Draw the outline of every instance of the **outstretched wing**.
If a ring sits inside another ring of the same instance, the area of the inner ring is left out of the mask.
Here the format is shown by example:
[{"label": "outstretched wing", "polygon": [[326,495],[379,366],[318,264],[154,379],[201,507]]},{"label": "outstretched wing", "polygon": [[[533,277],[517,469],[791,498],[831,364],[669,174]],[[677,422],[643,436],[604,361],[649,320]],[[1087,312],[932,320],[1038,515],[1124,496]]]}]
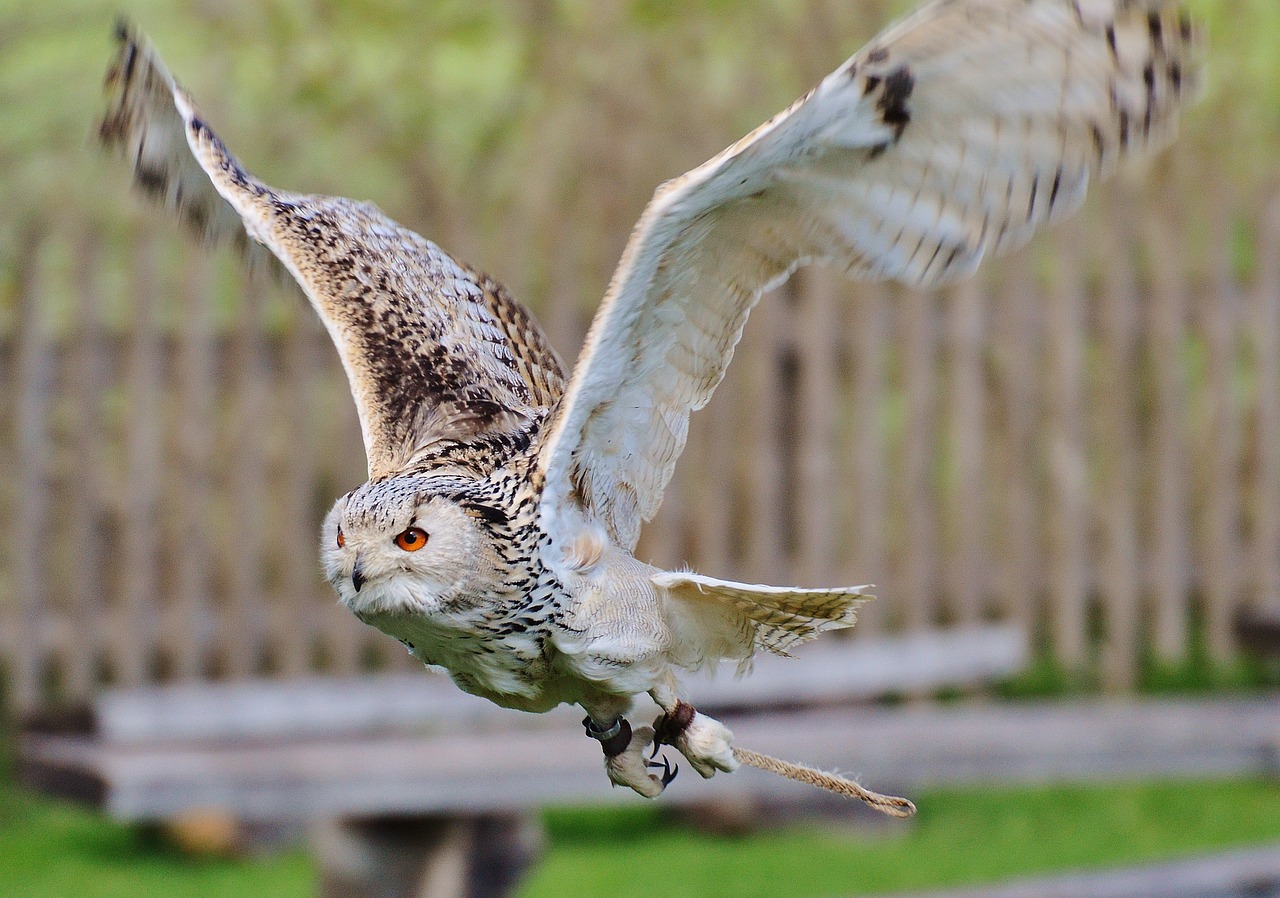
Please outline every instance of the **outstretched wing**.
[{"label": "outstretched wing", "polygon": [[152,48],[124,27],[119,28],[120,51],[108,75],[109,109],[99,129],[102,140],[132,162],[136,183],[178,211],[182,218],[210,238],[252,239],[272,252],[296,278],[328,329],[344,365],[358,409],[372,479],[396,473],[443,442],[470,440],[480,435],[519,429],[535,416],[545,415],[563,392],[563,367],[530,314],[496,283],[458,263],[432,243],[395,223],[373,205],[340,198],[288,193],[271,188],[248,173],[201,117],[189,95],[177,85]]},{"label": "outstretched wing", "polygon": [[706,404],[725,371],[749,312],[761,294],[806,261],[828,262],[854,276],[931,285],[971,273],[986,254],[1022,245],[1039,225],[1079,208],[1091,178],[1108,174],[1122,156],[1163,144],[1174,132],[1177,112],[1196,77],[1193,27],[1176,0],[936,0],[881,35],[801,100],[702,166],[660,187],[635,228],[598,314],[541,455],[544,527],[567,535],[574,524],[556,519],[575,507],[602,522],[621,545],[634,547],[640,524],[655,513],[685,441],[689,412]]}]

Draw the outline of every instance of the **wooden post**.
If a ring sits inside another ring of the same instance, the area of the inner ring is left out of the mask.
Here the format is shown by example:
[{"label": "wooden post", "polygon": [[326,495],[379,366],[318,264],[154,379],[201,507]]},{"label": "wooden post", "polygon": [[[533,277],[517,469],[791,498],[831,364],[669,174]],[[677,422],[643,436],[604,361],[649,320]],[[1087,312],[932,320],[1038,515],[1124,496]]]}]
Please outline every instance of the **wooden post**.
[{"label": "wooden post", "polygon": [[[1232,277],[1232,244],[1229,211],[1224,203],[1214,202],[1209,210],[1210,266],[1209,295],[1196,306],[1205,332],[1208,415],[1197,457],[1205,472],[1205,509],[1200,531],[1204,565],[1202,589],[1205,600],[1205,636],[1210,657],[1219,663],[1232,659],[1235,651],[1233,625],[1244,581],[1241,572],[1239,462],[1240,439],[1239,416],[1234,393],[1238,342],[1237,320],[1241,297]],[[1224,189],[1212,191],[1214,197],[1228,193]]]},{"label": "wooden post", "polygon": [[[280,463],[282,489],[277,499],[279,532],[305,531],[313,519],[312,496],[318,465],[319,428],[315,424],[318,404],[313,373],[318,366],[317,341],[312,337],[319,325],[310,309],[304,307],[292,289],[279,298],[285,311],[286,325],[283,330],[283,371],[279,383],[289,399],[279,411],[287,424],[287,443]],[[272,601],[271,639],[273,656],[282,675],[300,677],[309,669],[312,641],[318,630],[315,586],[320,580],[314,554],[287,540],[281,543],[279,555],[280,586]]]},{"label": "wooden post", "polygon": [[23,234],[17,258],[18,276],[16,294],[19,307],[15,367],[15,464],[16,498],[10,533],[17,637],[10,643],[17,655],[12,667],[12,700],[18,711],[32,710],[42,697],[46,657],[44,633],[48,604],[48,568],[43,544],[49,522],[50,491],[48,465],[51,455],[48,431],[53,371],[48,305],[42,293],[42,235],[33,230]]},{"label": "wooden post", "polygon": [[212,265],[202,247],[184,253],[184,264],[178,288],[183,325],[177,331],[175,384],[177,403],[173,424],[177,483],[171,475],[169,507],[170,524],[185,548],[174,556],[173,597],[165,633],[176,676],[195,679],[208,671],[210,661],[207,634],[212,624],[213,559],[217,541],[210,523],[218,515],[213,500],[216,370],[213,324]]},{"label": "wooden post", "polygon": [[848,343],[851,352],[852,404],[848,412],[850,440],[846,478],[854,484],[855,500],[852,504],[847,542],[852,570],[852,582],[873,582],[884,599],[867,604],[859,614],[858,632],[869,634],[881,630],[892,606],[893,587],[885,579],[888,575],[885,531],[888,523],[886,426],[884,420],[886,381],[884,369],[889,296],[883,284],[849,284],[845,313],[837,319],[847,322]]},{"label": "wooden post", "polygon": [[943,510],[944,531],[943,574],[951,618],[965,625],[979,621],[988,589],[982,560],[986,544],[987,520],[983,499],[986,486],[984,474],[986,417],[983,377],[984,292],[978,279],[971,278],[956,286],[948,295],[946,313],[947,426],[951,470]]},{"label": "wooden post", "polygon": [[228,467],[230,510],[221,549],[228,594],[220,619],[221,662],[229,676],[243,678],[255,672],[259,666],[266,627],[266,610],[264,606],[264,547],[267,542],[263,524],[267,495],[265,422],[270,420],[271,392],[267,377],[261,315],[266,273],[250,270],[239,280],[239,311],[235,320],[231,346],[231,395],[225,427],[223,451]]},{"label": "wooden post", "polygon": [[159,572],[160,526],[159,517],[162,419],[159,308],[161,288],[156,263],[157,245],[151,234],[146,234],[134,258],[132,305],[133,318],[129,333],[125,374],[128,403],[125,415],[122,562],[116,572],[115,584],[119,601],[112,634],[114,671],[121,685],[139,685],[151,679],[159,631]]},{"label": "wooden post", "polygon": [[936,449],[937,332],[934,313],[936,296],[907,290],[901,296],[905,332],[901,342],[906,414],[900,490],[904,517],[902,559],[896,603],[902,608],[904,628],[909,632],[922,631],[931,625],[936,604],[937,569],[936,504],[932,480]]},{"label": "wooden post", "polygon": [[1133,232],[1124,213],[1116,210],[1118,228],[1101,222],[1095,232],[1103,269],[1102,294],[1097,305],[1100,349],[1095,380],[1096,391],[1090,405],[1095,422],[1095,447],[1099,536],[1099,593],[1106,629],[1101,655],[1101,678],[1104,688],[1117,691],[1136,686],[1138,669],[1140,602],[1135,484],[1138,474],[1134,370],[1136,366],[1136,285],[1133,279],[1133,258],[1130,242],[1122,236]]},{"label": "wooden post", "polygon": [[[76,511],[66,523],[73,548],[67,555],[67,598],[79,621],[106,620],[109,596],[104,531],[104,501],[107,490],[106,458],[110,455],[107,421],[102,402],[108,387],[100,264],[102,259],[96,236],[81,231],[74,271],[74,310],[69,335],[67,391],[69,404],[68,417],[74,423],[66,436],[73,447],[73,492]],[[107,634],[95,627],[77,627],[74,644],[66,654],[66,671],[62,698],[71,702],[86,702],[97,685],[98,666]]]},{"label": "wooden post", "polygon": [[1029,629],[1040,618],[1040,600],[1044,587],[1043,533],[1044,525],[1037,494],[1038,445],[1037,438],[1040,371],[1037,361],[1044,341],[1037,310],[1043,306],[1025,254],[1002,265],[1003,276],[997,299],[998,309],[993,318],[994,365],[997,374],[999,415],[1003,422],[997,447],[999,480],[992,486],[1002,498],[997,552],[993,553],[998,603],[1005,616]]},{"label": "wooden post", "polygon": [[1280,257],[1274,250],[1280,243],[1280,197],[1268,203],[1260,224],[1256,250],[1259,267],[1257,281],[1251,294],[1249,336],[1253,357],[1255,388],[1253,398],[1255,421],[1251,453],[1257,465],[1249,502],[1252,519],[1249,569],[1251,573],[1250,605],[1280,615],[1280,343]]},{"label": "wooden post", "polygon": [[1188,647],[1189,536],[1187,522],[1189,511],[1187,453],[1187,380],[1183,365],[1186,301],[1182,280],[1185,270],[1181,249],[1175,242],[1168,215],[1149,215],[1143,231],[1152,267],[1152,288],[1146,332],[1153,383],[1152,420],[1152,480],[1149,503],[1142,514],[1150,523],[1150,584],[1153,613],[1153,647],[1157,658],[1170,664],[1185,658]]},{"label": "wooden post", "polygon": [[339,820],[321,826],[314,842],[320,867],[320,898],[502,898],[513,893],[522,876],[542,852],[543,835],[537,817],[514,814],[487,814],[470,816],[444,816]]},{"label": "wooden post", "polygon": [[806,269],[795,285],[797,303],[796,354],[799,363],[798,380],[797,494],[793,500],[792,519],[799,521],[797,551],[797,582],[810,586],[833,585],[834,559],[840,542],[837,524],[838,503],[846,496],[845,485],[836,478],[836,421],[843,411],[836,370],[836,358],[840,335],[833,323],[838,320],[838,276],[832,271],[817,267]]},{"label": "wooden post", "polygon": [[1044,427],[1048,438],[1049,500],[1047,505],[1049,552],[1047,568],[1054,649],[1059,662],[1072,669],[1080,669],[1087,659],[1088,647],[1086,630],[1088,473],[1081,416],[1081,399],[1084,357],[1084,296],[1079,255],[1071,249],[1080,241],[1080,226],[1066,224],[1056,252],[1057,270],[1046,299],[1047,341]]},{"label": "wooden post", "polygon": [[745,577],[760,582],[784,582],[779,576],[784,568],[782,548],[782,489],[783,465],[776,431],[779,407],[782,401],[778,372],[779,343],[777,335],[785,320],[785,310],[777,295],[766,295],[755,310],[744,332],[743,344],[739,353],[740,364],[748,364],[747,393],[753,400],[738,412],[739,443],[751,459],[749,469],[752,478],[747,488],[747,500],[744,504],[747,554]]}]

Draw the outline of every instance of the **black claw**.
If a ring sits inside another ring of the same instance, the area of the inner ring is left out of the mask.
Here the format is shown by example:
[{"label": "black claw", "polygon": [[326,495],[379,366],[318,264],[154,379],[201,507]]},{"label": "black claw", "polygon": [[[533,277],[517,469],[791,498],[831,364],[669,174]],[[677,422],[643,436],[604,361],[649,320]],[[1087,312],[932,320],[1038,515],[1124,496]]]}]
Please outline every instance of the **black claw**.
[{"label": "black claw", "polygon": [[673,764],[664,756],[658,761],[651,760],[647,762],[647,766],[654,769],[662,769],[663,773],[661,777],[661,782],[664,788],[675,779],[679,772],[679,768],[678,764]]}]

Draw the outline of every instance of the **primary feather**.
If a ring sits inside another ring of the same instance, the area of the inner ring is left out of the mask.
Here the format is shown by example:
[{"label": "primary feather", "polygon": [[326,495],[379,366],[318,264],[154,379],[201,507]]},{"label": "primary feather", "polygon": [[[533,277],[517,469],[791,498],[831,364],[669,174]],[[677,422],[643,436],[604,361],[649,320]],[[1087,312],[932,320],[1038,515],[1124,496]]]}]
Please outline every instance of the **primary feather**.
[{"label": "primary feather", "polygon": [[1195,32],[1180,5],[1170,0],[936,0],[878,37],[799,101],[708,162],[659,188],[636,226],[591,329],[542,458],[545,525],[554,532],[569,495],[576,495],[625,547],[634,547],[641,523],[655,514],[686,439],[688,414],[706,404],[724,374],[751,309],[763,291],[782,282],[799,264],[822,261],[860,278],[893,278],[915,286],[933,286],[971,273],[985,255],[1025,244],[1037,227],[1079,208],[1090,180],[1110,173],[1122,158],[1160,146],[1173,135],[1179,107],[1196,82]]},{"label": "primary feather", "polygon": [[389,476],[453,445],[488,435],[514,432],[545,416],[564,388],[563,366],[529,313],[496,282],[458,262],[433,243],[394,222],[371,203],[284,191],[271,187],[250,174],[205,121],[189,95],[175,81],[149,43],[121,25],[119,53],[107,79],[112,98],[99,132],[105,143],[133,162],[135,182],[175,209],[182,218],[212,240],[230,238],[254,252],[269,250],[299,282],[331,335],[347,373],[359,413],[371,478]]}]

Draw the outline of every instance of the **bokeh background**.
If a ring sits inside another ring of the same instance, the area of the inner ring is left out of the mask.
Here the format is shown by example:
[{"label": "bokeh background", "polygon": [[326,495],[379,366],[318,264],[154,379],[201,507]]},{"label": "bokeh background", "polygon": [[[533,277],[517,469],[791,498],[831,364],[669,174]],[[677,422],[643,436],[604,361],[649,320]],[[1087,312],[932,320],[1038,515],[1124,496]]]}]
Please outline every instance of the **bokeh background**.
[{"label": "bokeh background", "polygon": [[[656,184],[697,164],[797,97],[911,3],[900,0],[637,0],[130,2],[0,0],[0,533],[0,664],[7,715],[84,702],[103,686],[407,668],[403,650],[338,610],[314,560],[317,524],[334,497],[365,479],[358,429],[338,360],[296,290],[196,242],[128,189],[127,166],[98,152],[93,137],[113,19],[122,12],[148,33],[215,127],[254,172],[276,186],[364,198],[510,287],[536,312],[570,363],[631,227]],[[726,384],[699,416],[660,517],[644,532],[641,557],[730,578],[811,585],[875,581],[879,592],[853,639],[997,620],[1026,627],[1036,660],[1005,692],[1045,695],[1274,688],[1275,666],[1241,648],[1235,626],[1242,614],[1280,609],[1280,7],[1272,0],[1187,0],[1209,31],[1207,88],[1173,148],[1095,191],[1082,214],[954,290],[926,295],[804,271],[756,311]],[[641,817],[610,828],[562,819],[560,832],[622,844]],[[1266,818],[1280,803],[1272,786],[1237,784]],[[10,790],[15,815],[46,813],[30,796]]]}]

